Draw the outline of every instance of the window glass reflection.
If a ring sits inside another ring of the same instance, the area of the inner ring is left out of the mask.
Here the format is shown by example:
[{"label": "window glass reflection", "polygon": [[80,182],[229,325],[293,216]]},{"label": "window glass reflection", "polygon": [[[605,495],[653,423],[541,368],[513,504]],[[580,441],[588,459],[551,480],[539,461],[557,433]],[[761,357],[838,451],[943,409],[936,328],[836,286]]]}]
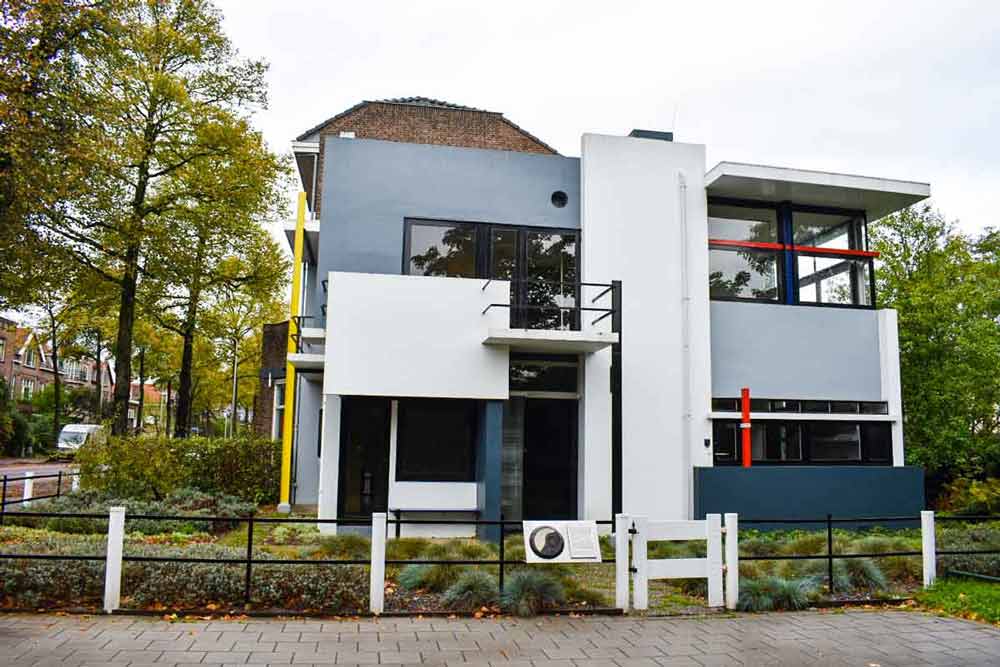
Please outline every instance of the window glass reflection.
[{"label": "window glass reflection", "polygon": [[577,256],[577,237],[575,233],[546,232],[526,232],[526,273],[528,282],[524,289],[526,312],[527,328],[554,329],[579,329],[576,313],[572,308],[576,306]]},{"label": "window glass reflection", "polygon": [[715,298],[736,298],[775,301],[779,299],[778,252],[743,249],[710,248],[710,297]]},{"label": "window glass reflection", "polygon": [[717,204],[708,204],[708,235],[710,239],[716,239],[758,242],[778,242],[778,236],[777,213],[775,209],[767,208],[752,208],[737,206]]},{"label": "window glass reflection", "polygon": [[792,218],[793,242],[797,245],[838,249],[863,249],[857,231],[860,227],[860,221],[855,217],[842,214],[830,214],[795,211]]},{"label": "window glass reflection", "polygon": [[861,449],[860,426],[855,423],[822,422],[810,424],[811,438],[811,460],[816,461],[861,461]]},{"label": "window glass reflection", "polygon": [[803,254],[798,254],[797,262],[798,270],[798,289],[799,301],[805,303],[821,303],[867,305],[871,304],[871,267],[869,259],[837,257],[831,257]]},{"label": "window glass reflection", "polygon": [[409,227],[409,249],[408,274],[413,275],[465,277],[476,277],[476,258],[475,227],[469,224],[425,223],[411,223]]}]

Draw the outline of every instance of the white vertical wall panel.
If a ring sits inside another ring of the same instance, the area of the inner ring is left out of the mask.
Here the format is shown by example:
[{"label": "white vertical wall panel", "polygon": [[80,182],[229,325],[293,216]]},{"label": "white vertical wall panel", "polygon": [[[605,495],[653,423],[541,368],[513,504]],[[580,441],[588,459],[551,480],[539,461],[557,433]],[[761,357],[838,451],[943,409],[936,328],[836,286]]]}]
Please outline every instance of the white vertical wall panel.
[{"label": "white vertical wall panel", "polygon": [[892,424],[892,440],[893,466],[904,466],[904,438],[902,420],[901,381],[900,372],[897,311],[890,309],[877,310],[878,324],[882,400],[887,401],[889,414],[894,417]]},{"label": "white vertical wall panel", "polygon": [[509,321],[508,308],[493,308],[483,315],[482,310],[490,303],[509,304],[509,282],[493,281],[484,288],[485,280],[452,278],[331,272],[329,276],[324,393],[346,395],[495,399],[508,399],[508,352],[506,347],[482,345],[489,328],[507,328]]},{"label": "white vertical wall panel", "polygon": [[[582,270],[585,281],[622,280],[623,428],[623,511],[666,519],[685,519],[691,514],[692,466],[711,465],[711,451],[702,444],[710,435],[711,378],[706,200],[704,186],[704,146],[645,139],[586,134],[582,143],[581,181],[583,244]],[[592,388],[607,372],[603,357],[593,354],[587,361],[584,407],[588,438],[593,427],[601,438],[610,430],[610,400]],[[685,303],[688,327],[687,346],[683,327]],[[608,429],[596,422],[607,418]],[[686,265],[687,281],[681,278]]]}]

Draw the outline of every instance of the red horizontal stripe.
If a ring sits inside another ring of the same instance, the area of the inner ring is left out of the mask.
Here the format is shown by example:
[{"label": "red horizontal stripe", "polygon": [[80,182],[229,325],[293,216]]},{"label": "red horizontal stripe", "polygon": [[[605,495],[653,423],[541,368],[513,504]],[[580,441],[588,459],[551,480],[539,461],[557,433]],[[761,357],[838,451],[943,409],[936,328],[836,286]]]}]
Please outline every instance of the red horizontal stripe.
[{"label": "red horizontal stripe", "polygon": [[709,239],[709,245],[716,246],[741,247],[776,250],[785,250],[785,245],[780,243],[760,242],[742,241],[718,239]]},{"label": "red horizontal stripe", "polygon": [[786,250],[792,250],[806,253],[827,254],[853,257],[876,258],[880,256],[879,252],[862,250],[826,248],[777,243],[732,240],[722,239],[709,239],[709,246],[740,247],[781,251]]}]

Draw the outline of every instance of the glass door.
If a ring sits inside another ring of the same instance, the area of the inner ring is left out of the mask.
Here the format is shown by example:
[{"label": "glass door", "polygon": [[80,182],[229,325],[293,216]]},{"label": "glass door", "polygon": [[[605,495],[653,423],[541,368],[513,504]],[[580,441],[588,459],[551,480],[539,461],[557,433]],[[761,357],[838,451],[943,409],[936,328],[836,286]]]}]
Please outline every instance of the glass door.
[{"label": "glass door", "polygon": [[492,227],[487,277],[512,281],[511,306],[511,327],[516,328],[547,329],[579,329],[579,315],[574,309],[579,299],[577,282],[579,278],[577,266],[578,232],[572,231],[536,230],[528,228],[512,228]]},{"label": "glass door", "polygon": [[342,400],[341,425],[341,444],[339,491],[339,517],[370,517],[373,512],[386,512],[388,508],[388,482],[390,419],[390,400],[383,398],[355,397],[344,396]]}]

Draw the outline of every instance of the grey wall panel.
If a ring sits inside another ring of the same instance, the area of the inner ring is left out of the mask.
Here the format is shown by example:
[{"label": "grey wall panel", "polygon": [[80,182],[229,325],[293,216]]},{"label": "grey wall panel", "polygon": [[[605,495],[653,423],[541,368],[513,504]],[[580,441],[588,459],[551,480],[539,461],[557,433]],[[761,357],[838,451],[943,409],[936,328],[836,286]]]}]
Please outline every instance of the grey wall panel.
[{"label": "grey wall panel", "polygon": [[[325,139],[325,162],[319,260],[320,278],[333,271],[397,274],[401,273],[404,219],[414,217],[550,227],[580,228],[579,196],[580,178],[579,159],[558,156],[330,137]],[[553,191],[566,191],[569,203],[560,209],[550,202]]]},{"label": "grey wall panel", "polygon": [[750,387],[752,395],[764,398],[802,398],[882,401],[877,313],[871,310],[712,301],[711,309],[712,394],[717,397],[737,397],[742,386]]},{"label": "grey wall panel", "polygon": [[830,512],[835,518],[915,516],[924,508],[924,470],[918,467],[832,466],[756,466],[749,468],[719,467],[695,467],[694,472],[694,496],[695,518],[703,518],[708,513],[738,512],[740,519],[808,519],[825,517]]}]

